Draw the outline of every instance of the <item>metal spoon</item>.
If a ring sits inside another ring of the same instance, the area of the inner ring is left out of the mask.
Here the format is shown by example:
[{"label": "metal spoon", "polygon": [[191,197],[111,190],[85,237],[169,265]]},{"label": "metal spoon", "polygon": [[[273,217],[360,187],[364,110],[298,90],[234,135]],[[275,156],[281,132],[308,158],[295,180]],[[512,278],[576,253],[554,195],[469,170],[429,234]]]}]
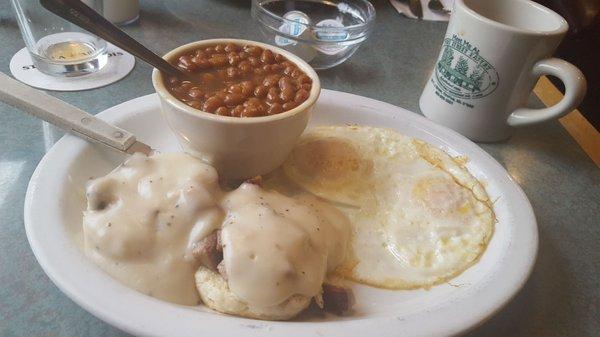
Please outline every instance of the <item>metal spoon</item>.
[{"label": "metal spoon", "polygon": [[423,17],[423,11],[421,3],[421,0],[409,0],[409,8],[413,15],[417,17],[418,19],[422,19]]},{"label": "metal spoon", "polygon": [[96,35],[130,53],[156,68],[170,75],[189,79],[189,74],[174,66],[132,38],[82,2],[78,0],[40,0],[41,5],[48,10],[70,22]]},{"label": "metal spoon", "polygon": [[428,8],[432,10],[433,11],[444,12],[442,13],[449,14],[451,10],[447,10],[441,2],[440,0],[430,0],[428,3]]},{"label": "metal spoon", "polygon": [[129,132],[107,123],[84,111],[67,103],[21,83],[0,72],[0,101],[4,102],[32,115],[48,122],[64,130],[84,139],[103,145],[123,153],[130,154],[138,152],[149,155],[155,151],[148,145],[136,140],[135,136]]}]

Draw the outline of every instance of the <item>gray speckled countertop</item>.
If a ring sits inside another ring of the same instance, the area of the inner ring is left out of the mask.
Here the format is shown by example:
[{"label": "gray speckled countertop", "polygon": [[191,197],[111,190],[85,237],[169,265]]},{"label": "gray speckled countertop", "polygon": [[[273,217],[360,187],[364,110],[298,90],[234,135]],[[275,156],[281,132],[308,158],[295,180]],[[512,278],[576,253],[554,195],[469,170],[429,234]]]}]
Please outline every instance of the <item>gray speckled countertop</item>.
[{"label": "gray speckled countertop", "polygon": [[[531,201],[538,221],[540,237],[539,255],[533,274],[521,292],[501,312],[473,331],[468,336],[599,336],[600,327],[600,171],[558,122],[554,121],[520,130],[507,142],[480,145],[499,161],[522,187]],[[122,336],[126,335],[89,314],[63,295],[45,275],[37,263],[28,245],[23,225],[23,205],[26,186],[35,167],[45,152],[42,122],[0,103],[0,283],[0,336]],[[436,56],[446,27],[446,23],[410,21],[397,14],[385,0],[374,1],[377,11],[377,26],[372,36],[351,59],[342,65],[319,73],[325,88],[349,92],[388,102],[418,112],[418,98]],[[169,1],[143,0],[141,21],[124,29],[160,54],[187,42],[214,37],[233,37],[261,39],[253,29],[247,0],[187,0]],[[150,67],[138,61],[132,73],[118,83],[90,91],[52,94],[94,114],[116,104],[153,92],[150,80]],[[0,5],[0,71],[7,73],[10,59],[14,53],[24,46],[8,1],[2,1]],[[540,105],[533,96],[530,104]]]}]

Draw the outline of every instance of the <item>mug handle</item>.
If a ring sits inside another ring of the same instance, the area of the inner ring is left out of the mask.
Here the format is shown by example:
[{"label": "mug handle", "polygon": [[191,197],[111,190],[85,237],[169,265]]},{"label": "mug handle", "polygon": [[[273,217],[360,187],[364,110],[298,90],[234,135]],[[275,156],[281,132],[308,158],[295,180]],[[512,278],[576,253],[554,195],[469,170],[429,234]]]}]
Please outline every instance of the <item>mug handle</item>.
[{"label": "mug handle", "polygon": [[587,82],[582,72],[575,66],[561,59],[555,58],[551,58],[538,61],[533,68],[533,75],[537,77],[544,75],[552,75],[557,77],[564,83],[565,89],[565,95],[558,103],[550,107],[538,109],[523,108],[519,108],[509,115],[507,122],[510,126],[520,126],[537,123],[561,117],[576,108],[581,102],[585,95],[587,87]]}]

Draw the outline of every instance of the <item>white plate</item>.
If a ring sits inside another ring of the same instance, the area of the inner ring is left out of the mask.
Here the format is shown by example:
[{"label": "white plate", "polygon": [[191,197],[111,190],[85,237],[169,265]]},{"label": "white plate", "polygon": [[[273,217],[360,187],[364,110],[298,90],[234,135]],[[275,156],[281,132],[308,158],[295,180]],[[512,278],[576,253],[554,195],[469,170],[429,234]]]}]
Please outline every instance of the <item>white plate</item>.
[{"label": "white plate", "polygon": [[[450,155],[466,155],[470,160],[468,168],[486,187],[494,206],[498,220],[492,240],[479,262],[451,281],[428,290],[392,291],[356,285],[355,290],[357,302],[355,315],[348,317],[329,316],[312,322],[267,322],[217,314],[203,307],[188,307],[170,304],[147,296],[125,287],[104,273],[83,255],[80,249],[82,212],[85,202],[83,186],[87,179],[105,174],[122,161],[122,157],[70,135],[63,137],[43,158],[30,181],[25,202],[25,227],[30,244],[37,260],[54,283],[69,297],[89,312],[112,325],[133,334],[153,336],[325,336],[330,337],[375,336],[435,336],[456,334],[472,328],[491,316],[512,298],[525,282],[534,264],[538,242],[536,222],[529,202],[521,189],[495,160],[476,145],[453,131],[437,125],[418,115],[392,105],[350,94],[324,90],[311,120],[312,125],[353,123],[392,128],[404,134],[424,140],[447,151]],[[157,95],[148,95],[124,103],[102,112],[99,117],[131,131],[143,141],[162,151],[178,150],[176,142],[160,117]]]}]

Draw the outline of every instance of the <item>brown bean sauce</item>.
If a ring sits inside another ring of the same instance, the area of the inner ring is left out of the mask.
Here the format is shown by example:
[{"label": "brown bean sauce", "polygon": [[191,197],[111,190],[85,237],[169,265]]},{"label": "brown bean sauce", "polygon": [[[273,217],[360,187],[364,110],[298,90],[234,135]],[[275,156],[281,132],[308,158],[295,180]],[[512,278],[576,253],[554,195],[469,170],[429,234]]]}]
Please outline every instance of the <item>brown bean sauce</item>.
[{"label": "brown bean sauce", "polygon": [[308,99],[312,85],[312,79],[285,57],[263,48],[251,45],[239,45],[231,44],[218,44],[189,51],[176,57],[172,63],[191,74],[197,80],[193,82],[173,77],[165,78],[165,84],[171,94],[181,101],[196,109],[219,115],[238,117],[254,117],[272,115],[293,109]]}]

